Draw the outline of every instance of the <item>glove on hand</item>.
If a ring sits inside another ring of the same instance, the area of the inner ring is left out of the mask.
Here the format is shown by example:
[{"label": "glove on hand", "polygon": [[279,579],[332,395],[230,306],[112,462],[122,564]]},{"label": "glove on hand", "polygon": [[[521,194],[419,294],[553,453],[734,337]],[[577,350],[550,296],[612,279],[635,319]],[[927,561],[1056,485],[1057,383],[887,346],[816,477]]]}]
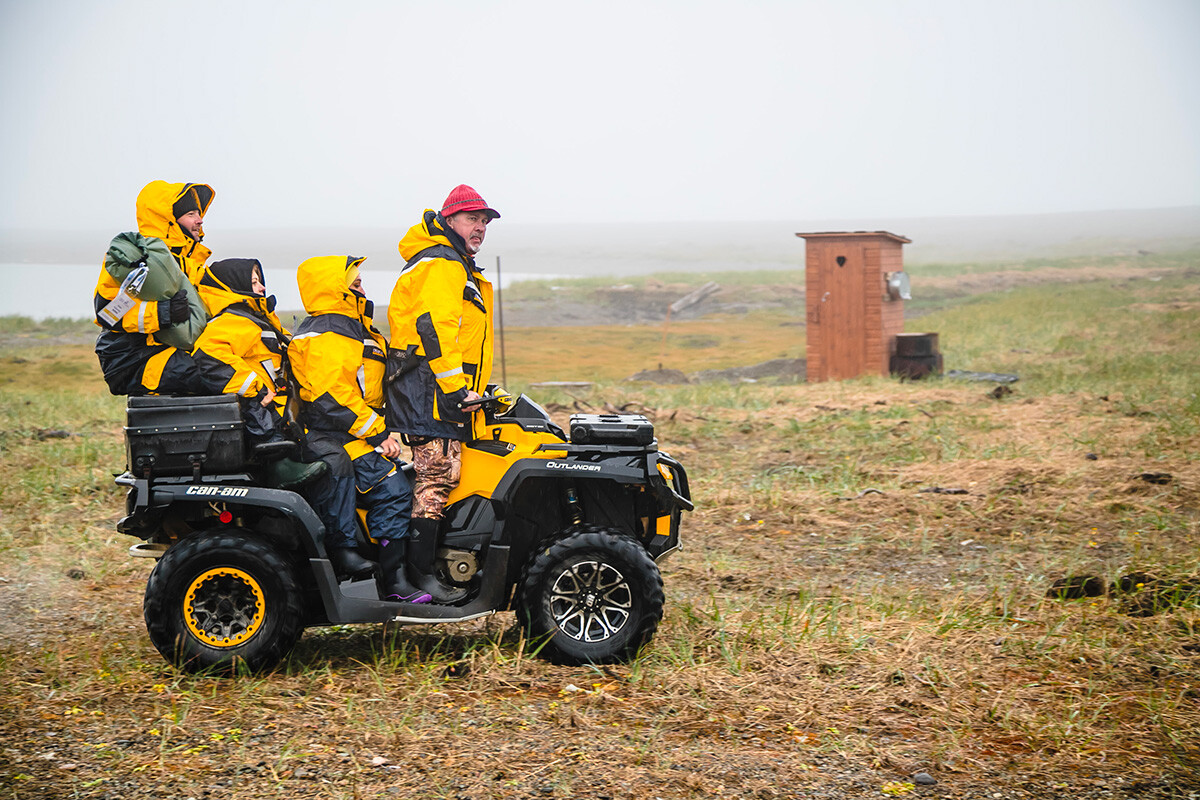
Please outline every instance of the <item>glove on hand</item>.
[{"label": "glove on hand", "polygon": [[190,312],[187,293],[183,288],[170,298],[170,320],[172,324],[178,324],[187,321],[189,318]]}]

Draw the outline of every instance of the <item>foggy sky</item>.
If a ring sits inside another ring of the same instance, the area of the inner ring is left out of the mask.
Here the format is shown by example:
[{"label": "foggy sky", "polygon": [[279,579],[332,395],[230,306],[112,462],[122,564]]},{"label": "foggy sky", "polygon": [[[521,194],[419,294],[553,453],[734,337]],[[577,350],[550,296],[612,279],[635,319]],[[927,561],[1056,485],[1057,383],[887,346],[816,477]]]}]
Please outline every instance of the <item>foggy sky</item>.
[{"label": "foggy sky", "polygon": [[1200,4],[1192,0],[982,0],[671,2],[407,2],[400,0],[180,3],[163,0],[0,0],[0,228],[121,229],[132,224],[134,196],[149,179],[209,182],[217,191],[206,226],[408,226],[460,181],[474,185],[507,219],[529,222],[722,221],[1012,214],[1200,205]]}]

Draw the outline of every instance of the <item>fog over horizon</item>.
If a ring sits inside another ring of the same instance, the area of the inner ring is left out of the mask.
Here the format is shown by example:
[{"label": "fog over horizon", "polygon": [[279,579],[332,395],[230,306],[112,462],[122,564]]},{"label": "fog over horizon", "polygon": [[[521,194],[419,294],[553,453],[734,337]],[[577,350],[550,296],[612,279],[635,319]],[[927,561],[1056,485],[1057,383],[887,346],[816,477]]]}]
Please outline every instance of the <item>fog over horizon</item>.
[{"label": "fog over horizon", "polygon": [[[838,230],[885,230],[913,240],[904,247],[904,259],[910,270],[923,263],[991,262],[1090,255],[1132,255],[1146,251],[1200,250],[1200,205],[1182,208],[981,217],[907,218],[868,217],[838,220],[762,220],[749,222],[661,223],[535,223],[503,219],[491,225],[477,262],[493,275],[500,259],[506,276],[616,276],[663,272],[715,272],[760,269],[794,269],[804,267],[804,241],[796,233]],[[223,228],[209,225],[205,242],[214,252],[212,259],[253,256],[270,269],[293,270],[304,259],[318,255],[347,254],[366,257],[365,270],[398,272],[404,264],[396,248],[404,227]],[[113,233],[100,230],[79,230],[48,238],[44,233],[0,230],[0,264],[99,264]]]},{"label": "fog over horizon", "polygon": [[136,193],[150,180],[209,182],[218,193],[205,223],[212,241],[249,229],[406,229],[458,183],[470,183],[503,215],[493,236],[539,225],[715,223],[835,221],[852,229],[873,229],[882,221],[1198,207],[1200,199],[1200,4],[1189,0],[1018,0],[1001,4],[981,0],[705,1],[578,3],[464,0],[453,5],[379,1],[181,4],[138,0],[0,0],[0,99],[6,112],[0,131],[0,245],[25,230],[66,238],[70,232],[129,230]]}]

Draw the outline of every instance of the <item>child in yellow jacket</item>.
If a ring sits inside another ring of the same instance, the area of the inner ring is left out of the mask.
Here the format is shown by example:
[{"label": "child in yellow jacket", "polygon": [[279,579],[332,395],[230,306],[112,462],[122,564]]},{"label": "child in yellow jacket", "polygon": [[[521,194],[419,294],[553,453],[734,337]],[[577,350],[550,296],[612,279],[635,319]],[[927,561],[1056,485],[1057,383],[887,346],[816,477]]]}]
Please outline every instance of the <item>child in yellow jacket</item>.
[{"label": "child in yellow jacket", "polygon": [[[309,258],[298,267],[297,281],[308,316],[299,326],[289,354],[301,404],[300,420],[305,426],[305,455],[329,463],[329,475],[313,485],[308,498],[326,526],[325,547],[338,575],[356,575],[376,568],[380,598],[399,602],[428,603],[432,596],[411,584],[406,573],[412,495],[408,479],[396,464],[401,454],[400,441],[386,430],[383,413],[386,340],[372,323],[373,307],[362,290],[359,268],[363,258],[339,256]],[[378,565],[357,553],[357,507],[364,507],[371,536],[379,541]]]}]

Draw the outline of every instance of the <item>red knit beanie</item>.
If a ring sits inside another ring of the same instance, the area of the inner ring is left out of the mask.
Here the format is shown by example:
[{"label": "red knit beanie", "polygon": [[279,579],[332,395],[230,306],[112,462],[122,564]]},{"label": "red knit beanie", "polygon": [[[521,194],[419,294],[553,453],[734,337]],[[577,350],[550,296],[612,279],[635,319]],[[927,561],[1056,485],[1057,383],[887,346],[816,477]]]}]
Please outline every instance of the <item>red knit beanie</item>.
[{"label": "red knit beanie", "polygon": [[488,206],[481,196],[470,186],[463,184],[454,188],[447,197],[440,212],[444,218],[462,211],[485,211],[489,216],[489,220],[501,217],[499,213]]}]

